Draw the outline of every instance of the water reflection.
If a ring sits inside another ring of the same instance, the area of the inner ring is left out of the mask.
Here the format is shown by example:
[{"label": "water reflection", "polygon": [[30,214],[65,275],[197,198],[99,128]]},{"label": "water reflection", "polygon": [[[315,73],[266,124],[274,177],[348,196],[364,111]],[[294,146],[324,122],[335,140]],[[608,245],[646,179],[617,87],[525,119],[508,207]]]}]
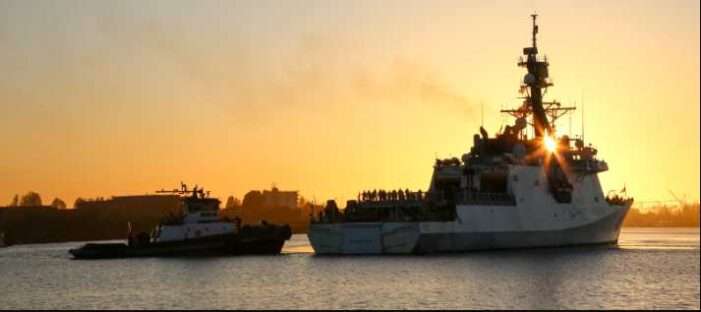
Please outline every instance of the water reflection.
[{"label": "water reflection", "polygon": [[678,231],[631,229],[623,233],[620,246],[480,252],[447,255],[338,257],[313,256],[305,236],[297,236],[285,246],[284,255],[200,258],[142,259],[121,259],[101,261],[70,261],[65,250],[81,243],[16,246],[0,250],[0,308],[180,308],[263,308],[286,309],[313,308],[485,308],[489,309],[510,308],[552,309],[557,308],[699,308],[699,229]]},{"label": "water reflection", "polygon": [[699,228],[676,228],[672,230],[663,228],[625,228],[620,237],[618,247],[624,249],[670,250],[690,250],[699,249]]}]

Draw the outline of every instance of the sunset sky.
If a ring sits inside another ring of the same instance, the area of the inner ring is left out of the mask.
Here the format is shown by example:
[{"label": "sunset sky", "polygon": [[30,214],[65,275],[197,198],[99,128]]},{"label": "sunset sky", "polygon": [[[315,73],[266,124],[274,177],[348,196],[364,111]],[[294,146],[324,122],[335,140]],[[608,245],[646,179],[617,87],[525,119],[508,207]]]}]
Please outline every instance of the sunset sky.
[{"label": "sunset sky", "polygon": [[[214,197],[241,196],[250,189],[268,188],[274,183],[282,189],[299,190],[308,200],[348,199],[364,189],[427,188],[435,158],[458,157],[469,150],[480,123],[481,103],[484,107],[485,128],[492,134],[512,120],[500,114],[498,109],[518,106],[517,91],[525,70],[515,65],[522,49],[530,44],[530,13],[539,13],[539,50],[548,56],[553,86],[546,97],[581,108],[584,101],[585,139],[599,148],[599,157],[608,162],[610,170],[600,175],[605,191],[624,187],[639,201],[672,199],[669,190],[688,200],[699,200],[699,0],[669,1],[204,1],[0,1],[0,205],[8,204],[14,194],[38,191],[46,204],[58,196],[72,206],[74,198],[151,193],[157,189],[177,187],[180,181],[210,188]],[[581,134],[580,110],[558,123],[559,133]]]}]

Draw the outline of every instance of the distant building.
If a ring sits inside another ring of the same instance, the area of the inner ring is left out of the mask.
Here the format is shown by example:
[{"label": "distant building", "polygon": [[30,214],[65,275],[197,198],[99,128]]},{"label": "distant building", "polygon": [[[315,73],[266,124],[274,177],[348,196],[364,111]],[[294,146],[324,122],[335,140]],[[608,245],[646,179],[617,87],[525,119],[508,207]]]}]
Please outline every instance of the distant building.
[{"label": "distant building", "polygon": [[268,222],[282,224],[290,224],[294,233],[306,233],[309,224],[310,210],[309,205],[304,205],[298,208],[298,191],[282,191],[275,187],[270,190],[259,191],[255,190],[247,192],[243,199],[241,209],[230,209],[222,213],[231,217],[240,216],[244,223],[254,224],[264,220]]},{"label": "distant building", "polygon": [[135,232],[144,231],[149,231],[158,224],[163,217],[182,208],[178,195],[136,195],[134,196],[115,196],[110,199],[83,200],[77,201],[75,209],[58,209],[52,206],[27,206],[0,208],[0,232],[4,232],[7,241],[18,244],[25,243],[42,243],[55,242],[122,239],[126,238],[128,228],[127,224],[131,223]]},{"label": "distant building", "polygon": [[175,211],[181,207],[178,195],[129,195],[127,196],[114,196],[110,199],[104,200],[87,200],[82,202],[74,207],[78,210],[98,210],[111,213],[115,211],[132,214],[154,216],[162,216],[169,211]]},{"label": "distant building", "polygon": [[277,187],[273,187],[271,191],[264,190],[262,194],[263,198],[263,206],[266,207],[283,208],[292,209],[297,208],[298,195],[298,191],[279,191]]}]

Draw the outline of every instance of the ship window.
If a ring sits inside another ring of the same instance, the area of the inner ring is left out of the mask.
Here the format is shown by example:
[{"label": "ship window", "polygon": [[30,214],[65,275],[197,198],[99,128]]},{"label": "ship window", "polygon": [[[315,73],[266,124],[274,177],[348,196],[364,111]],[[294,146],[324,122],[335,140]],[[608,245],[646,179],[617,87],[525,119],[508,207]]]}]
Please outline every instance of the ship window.
[{"label": "ship window", "polygon": [[594,199],[595,202],[599,202],[599,200],[598,196],[595,196]]},{"label": "ship window", "polygon": [[516,182],[518,182],[518,175],[514,175],[513,177],[513,181]]}]

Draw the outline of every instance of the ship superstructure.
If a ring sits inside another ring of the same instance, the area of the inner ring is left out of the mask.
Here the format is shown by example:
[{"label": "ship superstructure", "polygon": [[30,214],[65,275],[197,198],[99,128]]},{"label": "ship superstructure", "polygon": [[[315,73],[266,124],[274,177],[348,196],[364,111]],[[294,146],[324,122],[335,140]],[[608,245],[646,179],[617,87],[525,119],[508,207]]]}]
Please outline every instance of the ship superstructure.
[{"label": "ship superstructure", "polygon": [[407,191],[391,192],[392,196],[378,196],[376,192],[365,192],[356,200],[350,200],[343,211],[338,210],[335,202],[329,201],[323,214],[312,220],[309,237],[316,254],[361,254],[451,252],[483,249],[563,246],[570,245],[613,243],[617,241],[623,219],[632,203],[631,199],[619,194],[604,194],[597,174],[609,170],[606,162],[597,158],[597,150],[582,139],[557,134],[555,120],[576,108],[562,106],[558,101],[543,101],[548,87],[554,85],[549,77],[549,63],[546,57],[539,57],[536,39],[538,28],[535,13],[532,17],[532,44],[524,49],[518,65],[528,70],[520,87],[523,101],[519,108],[501,111],[514,117],[515,122],[491,138],[483,127],[474,135],[472,149],[460,158],[436,160],[429,188],[425,193]]}]

